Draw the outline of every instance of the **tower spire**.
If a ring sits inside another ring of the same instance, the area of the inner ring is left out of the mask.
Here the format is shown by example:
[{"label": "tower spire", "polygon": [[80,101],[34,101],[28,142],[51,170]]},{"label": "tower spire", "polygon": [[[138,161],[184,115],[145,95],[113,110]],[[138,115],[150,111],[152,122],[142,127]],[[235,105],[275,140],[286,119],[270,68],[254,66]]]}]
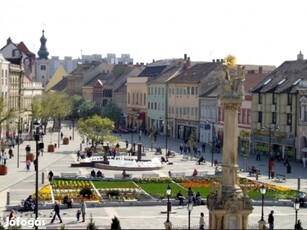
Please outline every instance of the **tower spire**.
[{"label": "tower spire", "polygon": [[39,50],[37,54],[38,54],[39,58],[37,59],[48,59],[49,52],[48,51],[46,47],[46,42],[47,40],[44,35],[44,30],[42,30],[42,35],[40,39],[41,45]]}]

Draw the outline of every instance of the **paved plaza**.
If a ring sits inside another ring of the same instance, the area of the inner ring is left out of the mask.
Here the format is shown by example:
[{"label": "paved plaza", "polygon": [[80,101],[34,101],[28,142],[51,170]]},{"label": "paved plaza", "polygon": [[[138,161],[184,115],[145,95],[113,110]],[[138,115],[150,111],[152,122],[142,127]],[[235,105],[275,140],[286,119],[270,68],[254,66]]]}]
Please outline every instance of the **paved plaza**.
[{"label": "paved plaza", "polygon": [[[165,205],[157,205],[155,206],[133,206],[89,208],[88,215],[91,213],[96,224],[101,228],[110,228],[111,220],[115,215],[120,219],[122,229],[160,229],[164,227],[163,224],[166,219],[166,215],[160,212],[166,209]],[[31,145],[32,152],[35,152],[35,141],[26,141],[19,146],[20,160],[19,167],[17,167],[17,145],[14,149],[14,158],[8,160],[8,174],[5,176],[0,176],[0,207],[3,217],[9,213],[4,209],[7,203],[7,195],[9,191],[10,197],[9,201],[10,205],[19,205],[22,199],[35,192],[35,172],[33,166],[29,172],[26,171],[25,158],[25,148],[27,144]],[[53,171],[55,175],[60,175],[61,172],[73,172],[82,175],[88,175],[93,168],[71,168],[70,164],[76,161],[77,157],[76,152],[80,148],[81,138],[76,132],[69,128],[69,124],[64,123],[62,131],[66,137],[74,137],[68,145],[63,145],[60,140],[60,147],[53,153],[49,153],[45,152],[39,159],[39,185],[40,187],[48,183],[47,176],[49,169]],[[306,170],[301,163],[291,162],[292,167],[292,173],[288,175],[282,161],[276,163],[275,173],[285,174],[287,179],[285,183],[276,182],[272,179],[268,179],[268,157],[262,157],[261,161],[256,161],[256,156],[252,155],[247,161],[248,165],[254,165],[261,170],[258,180],[264,182],[273,183],[289,187],[294,189],[298,189],[298,181],[300,181],[300,190],[307,192]],[[214,174],[214,168],[211,164],[211,155],[209,147],[204,155],[206,162],[205,166],[196,164],[196,159],[190,160],[183,160],[183,156],[179,154],[179,146],[182,141],[176,139],[168,138],[167,147],[176,152],[176,156],[169,159],[174,163],[171,165],[164,165],[162,169],[153,171],[153,173],[157,173],[162,177],[168,175],[168,171],[177,172],[183,172],[187,175],[191,175],[195,167],[199,171],[206,171],[210,174]],[[275,228],[284,229],[293,228],[295,217],[295,213],[292,206],[288,202],[284,204],[280,202],[266,202],[264,213],[266,219],[271,209],[275,211]],[[186,207],[180,207],[174,204],[170,217],[173,225],[179,228],[187,228],[188,214]],[[77,228],[84,229],[86,223],[77,223],[75,219],[76,209],[64,209],[61,211],[64,224],[69,228]],[[198,223],[200,212],[205,212],[205,222],[208,223],[208,212],[206,206],[195,206],[191,214],[191,228],[198,228]],[[253,213],[249,217],[249,224],[250,228],[256,228],[261,212],[261,208],[260,204],[255,204]],[[58,132],[54,133],[48,133],[44,136],[45,150],[50,143],[59,143],[58,136]],[[154,143],[154,147],[159,146],[164,150],[166,141],[164,136],[158,136],[158,140]],[[305,227],[307,212],[303,207],[299,212],[299,217],[302,221],[302,226]],[[50,222],[50,210],[39,210],[42,219],[46,219],[46,223]],[[121,139],[120,146],[125,147],[124,141],[127,139],[130,143],[132,138],[132,134],[123,134],[119,137]],[[146,150],[150,150],[151,144],[149,137],[143,136],[141,141]],[[113,178],[120,171],[108,170],[103,170],[104,176]],[[156,156],[153,151],[148,151],[144,159],[151,159]],[[133,177],[140,177],[145,172],[133,171],[132,173]],[[44,226],[44,228],[59,228],[60,224],[56,224]],[[221,154],[215,153],[213,159],[222,160]],[[243,159],[239,156],[239,167],[244,168]],[[248,177],[248,173],[242,171],[239,175]],[[138,141],[138,135],[134,133],[133,137],[134,141]],[[44,172],[44,182],[42,178]],[[21,218],[29,218],[24,216]]]}]

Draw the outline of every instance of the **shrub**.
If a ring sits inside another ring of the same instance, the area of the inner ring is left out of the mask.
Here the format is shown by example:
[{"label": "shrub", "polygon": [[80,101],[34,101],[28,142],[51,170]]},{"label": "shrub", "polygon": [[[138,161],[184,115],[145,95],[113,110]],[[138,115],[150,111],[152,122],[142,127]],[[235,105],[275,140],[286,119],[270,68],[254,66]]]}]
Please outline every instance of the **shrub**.
[{"label": "shrub", "polygon": [[94,230],[98,229],[97,226],[96,226],[94,221],[93,220],[92,214],[90,214],[90,221],[87,226],[87,230]]},{"label": "shrub", "polygon": [[117,190],[111,190],[107,192],[108,197],[109,195],[112,196],[119,196],[119,191]]},{"label": "shrub", "polygon": [[84,197],[90,198],[91,197],[93,193],[91,189],[92,188],[86,187],[84,188],[82,188],[79,193],[81,195]]},{"label": "shrub", "polygon": [[115,215],[113,219],[112,217],[111,229],[121,229],[120,222],[116,216]]}]

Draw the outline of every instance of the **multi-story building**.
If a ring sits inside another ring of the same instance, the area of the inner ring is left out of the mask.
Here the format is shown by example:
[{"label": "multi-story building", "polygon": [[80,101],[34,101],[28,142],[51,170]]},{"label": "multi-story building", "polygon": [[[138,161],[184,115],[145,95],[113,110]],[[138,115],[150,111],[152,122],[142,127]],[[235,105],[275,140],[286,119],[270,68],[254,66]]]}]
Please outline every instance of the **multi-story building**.
[{"label": "multi-story building", "polygon": [[273,157],[279,152],[283,158],[286,154],[291,158],[298,160],[305,156],[304,149],[306,145],[304,142],[305,136],[304,109],[304,83],[299,84],[307,74],[307,61],[303,59],[303,55],[300,53],[295,61],[286,61],[272,72],[262,81],[255,87],[251,90],[252,96],[252,135],[253,149],[268,154]]}]

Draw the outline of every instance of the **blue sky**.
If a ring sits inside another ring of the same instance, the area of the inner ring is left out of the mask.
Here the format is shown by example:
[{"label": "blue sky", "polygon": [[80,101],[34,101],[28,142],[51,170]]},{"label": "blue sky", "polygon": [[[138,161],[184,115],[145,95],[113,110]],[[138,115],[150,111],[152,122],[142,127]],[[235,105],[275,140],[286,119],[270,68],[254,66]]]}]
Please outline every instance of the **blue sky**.
[{"label": "blue sky", "polygon": [[295,60],[299,51],[307,55],[307,26],[306,8],[303,0],[286,1],[247,0],[151,0],[90,0],[86,1],[52,0],[16,0],[12,1],[1,1],[0,28],[0,47],[5,46],[8,36],[15,42],[23,41],[29,49],[37,54],[40,44],[41,31],[44,27],[47,40],[47,48],[51,56],[70,56],[76,58],[83,54],[100,54],[104,57],[108,53],[115,53],[118,57],[122,54],[129,53],[135,62],[141,62],[150,63],[153,59],[180,58],[186,53],[193,61],[211,61],[212,59],[223,58],[229,54],[235,55],[240,64],[253,64],[278,65],[287,60]]}]

